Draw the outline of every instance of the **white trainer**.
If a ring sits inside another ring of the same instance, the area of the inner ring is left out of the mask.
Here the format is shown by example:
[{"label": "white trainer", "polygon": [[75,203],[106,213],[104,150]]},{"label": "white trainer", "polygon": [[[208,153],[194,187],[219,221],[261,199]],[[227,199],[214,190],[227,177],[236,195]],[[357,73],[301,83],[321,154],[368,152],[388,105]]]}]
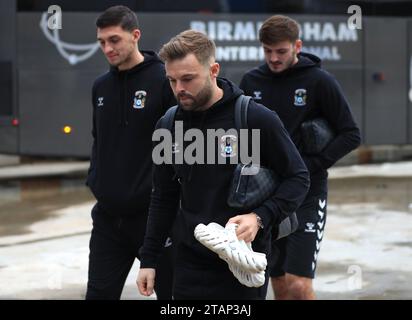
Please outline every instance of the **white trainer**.
[{"label": "white trainer", "polygon": [[264,285],[265,281],[265,273],[264,271],[254,272],[249,272],[242,269],[238,266],[230,263],[231,262],[227,262],[229,267],[229,269],[238,280],[240,283],[248,287],[260,287]]},{"label": "white trainer", "polygon": [[239,240],[236,235],[237,224],[228,224],[225,228],[218,224],[212,222],[207,225],[201,224],[197,225],[194,231],[195,238],[205,246],[219,255],[219,257],[229,263],[239,267],[245,271],[252,272],[256,272],[265,271],[267,264],[266,255],[258,252],[254,252],[250,244],[246,244],[243,240]]}]

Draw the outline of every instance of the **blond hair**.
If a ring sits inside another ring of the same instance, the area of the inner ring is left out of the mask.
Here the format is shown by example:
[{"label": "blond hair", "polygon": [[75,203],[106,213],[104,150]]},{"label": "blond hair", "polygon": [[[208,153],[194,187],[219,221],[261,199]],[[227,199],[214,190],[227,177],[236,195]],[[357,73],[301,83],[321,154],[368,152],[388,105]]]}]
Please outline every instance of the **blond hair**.
[{"label": "blond hair", "polygon": [[214,61],[215,57],[215,49],[216,51],[215,43],[210,39],[204,33],[193,30],[186,30],[174,37],[167,43],[163,45],[159,53],[160,58],[165,62],[183,58],[192,52],[201,64],[206,65]]}]

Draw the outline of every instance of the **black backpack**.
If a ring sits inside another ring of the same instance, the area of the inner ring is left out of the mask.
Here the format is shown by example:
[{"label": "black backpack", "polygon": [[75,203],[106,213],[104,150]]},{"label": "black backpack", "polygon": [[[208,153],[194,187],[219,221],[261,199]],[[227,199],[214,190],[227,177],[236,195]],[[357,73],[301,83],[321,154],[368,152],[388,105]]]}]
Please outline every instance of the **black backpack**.
[{"label": "black backpack", "polygon": [[[275,241],[279,239],[287,236],[292,233],[296,231],[298,227],[298,222],[297,217],[295,212],[288,216],[284,217],[280,224],[272,226],[272,240]],[[237,99],[235,103],[235,126],[237,131],[248,128],[247,119],[248,108],[250,103],[251,98],[250,96],[240,95]],[[161,127],[172,131],[174,126],[174,122],[178,106],[176,105],[170,108],[169,108],[161,120]]]}]

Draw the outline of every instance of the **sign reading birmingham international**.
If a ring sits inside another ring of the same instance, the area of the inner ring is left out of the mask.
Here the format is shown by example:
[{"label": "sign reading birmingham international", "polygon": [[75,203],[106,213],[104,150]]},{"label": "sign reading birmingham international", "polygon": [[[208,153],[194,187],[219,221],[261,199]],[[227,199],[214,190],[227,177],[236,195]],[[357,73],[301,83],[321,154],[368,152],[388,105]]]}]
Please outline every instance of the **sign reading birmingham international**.
[{"label": "sign reading birmingham international", "polygon": [[[239,21],[215,20],[203,21],[195,20],[190,22],[190,28],[199,31],[206,33],[209,37],[217,42],[216,57],[218,61],[260,61],[264,59],[263,51],[260,46],[255,44],[258,40],[258,33],[263,21]],[[356,29],[351,29],[346,22],[340,22],[336,23],[328,22],[304,22],[300,25],[301,33],[301,39],[305,42],[327,43],[324,45],[312,45],[303,47],[303,51],[312,53],[318,56],[323,60],[340,61],[342,57],[337,47],[336,43],[341,42],[358,42],[358,34]],[[222,44],[231,42],[244,42],[244,45],[224,45]],[[254,42],[248,46],[247,42]]]}]

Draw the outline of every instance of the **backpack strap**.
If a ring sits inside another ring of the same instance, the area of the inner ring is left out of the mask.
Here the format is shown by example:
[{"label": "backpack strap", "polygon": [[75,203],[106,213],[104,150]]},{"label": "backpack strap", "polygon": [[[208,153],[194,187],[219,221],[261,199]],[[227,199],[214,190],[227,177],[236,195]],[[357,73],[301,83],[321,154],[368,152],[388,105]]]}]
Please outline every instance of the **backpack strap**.
[{"label": "backpack strap", "polygon": [[[250,96],[240,95],[237,99],[235,105],[235,126],[238,131],[241,129],[248,129],[247,118],[247,114],[249,105],[251,98]],[[167,110],[165,114],[161,120],[161,127],[171,130],[173,129],[174,122],[175,116],[177,112],[178,106],[176,105]]]},{"label": "backpack strap", "polygon": [[161,121],[160,125],[162,129],[163,128],[170,130],[168,131],[172,131],[174,126],[174,121],[176,113],[177,113],[178,105],[175,105],[167,110],[163,117],[162,116]]},{"label": "backpack strap", "polygon": [[240,95],[237,99],[235,105],[235,125],[236,129],[240,134],[240,129],[246,129],[248,128],[247,119],[247,114],[250,101],[251,97],[250,96]]}]

